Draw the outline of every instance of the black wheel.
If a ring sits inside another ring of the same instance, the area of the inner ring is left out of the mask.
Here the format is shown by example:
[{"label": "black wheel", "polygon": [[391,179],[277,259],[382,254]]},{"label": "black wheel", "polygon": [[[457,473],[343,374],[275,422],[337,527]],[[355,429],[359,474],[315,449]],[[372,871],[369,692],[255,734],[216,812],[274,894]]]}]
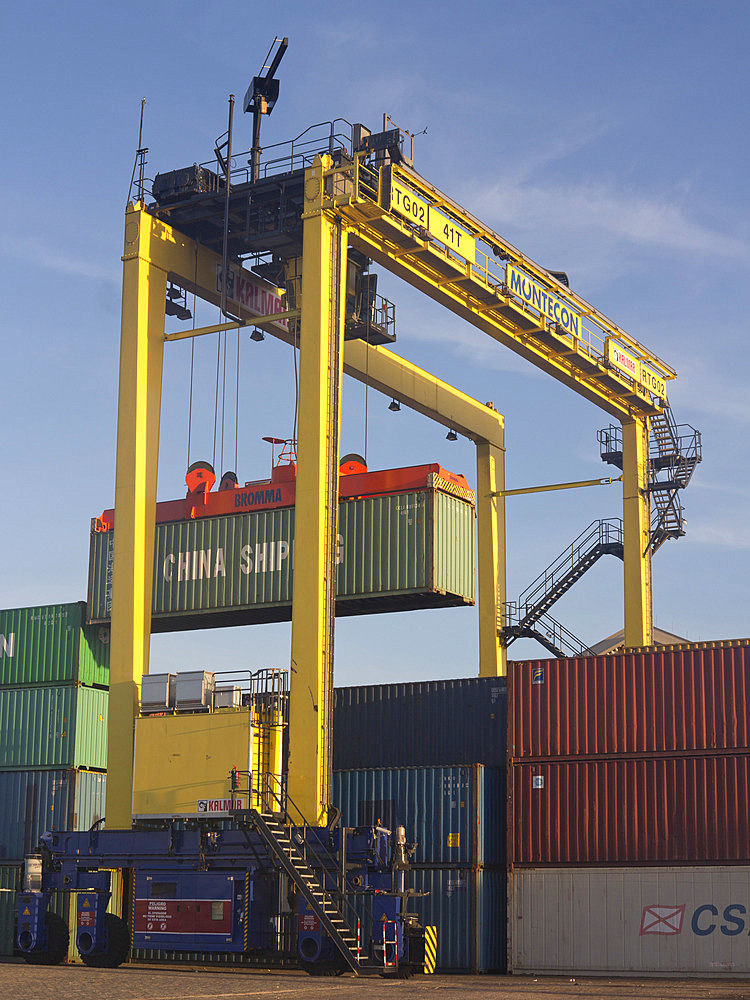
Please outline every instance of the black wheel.
[{"label": "black wheel", "polygon": [[96,952],[85,955],[81,954],[82,961],[89,967],[98,968],[115,968],[122,964],[129,952],[130,940],[127,924],[124,920],[112,914],[106,913],[104,917],[104,924],[108,942],[108,949],[106,953]]},{"label": "black wheel", "polygon": [[391,968],[390,971],[384,971],[379,973],[381,978],[392,979],[399,979],[403,980],[411,978],[415,974],[415,970],[413,966],[406,964],[404,965],[400,965],[396,968]]},{"label": "black wheel", "polygon": [[48,946],[46,951],[36,951],[29,953],[24,953],[24,959],[28,964],[41,965],[59,965],[67,955],[69,943],[69,931],[66,923],[58,914],[47,912],[45,919],[45,925],[47,933]]},{"label": "black wheel", "polygon": [[337,963],[331,962],[309,962],[301,961],[299,965],[310,975],[316,977],[334,977],[342,974],[343,971]]}]

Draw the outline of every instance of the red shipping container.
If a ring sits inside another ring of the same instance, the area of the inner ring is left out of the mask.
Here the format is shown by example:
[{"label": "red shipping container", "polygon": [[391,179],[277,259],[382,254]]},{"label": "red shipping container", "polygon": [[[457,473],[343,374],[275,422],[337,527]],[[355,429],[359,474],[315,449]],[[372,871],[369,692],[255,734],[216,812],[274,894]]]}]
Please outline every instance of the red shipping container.
[{"label": "red shipping container", "polygon": [[718,643],[674,646],[596,657],[509,663],[508,692],[508,752],[510,760],[573,756],[600,756],[627,753],[666,753],[678,751],[750,749],[750,639]]},{"label": "red shipping container", "polygon": [[590,760],[512,764],[509,774],[509,862],[514,865],[621,864],[750,863],[750,753],[689,755],[652,758],[609,758]]}]

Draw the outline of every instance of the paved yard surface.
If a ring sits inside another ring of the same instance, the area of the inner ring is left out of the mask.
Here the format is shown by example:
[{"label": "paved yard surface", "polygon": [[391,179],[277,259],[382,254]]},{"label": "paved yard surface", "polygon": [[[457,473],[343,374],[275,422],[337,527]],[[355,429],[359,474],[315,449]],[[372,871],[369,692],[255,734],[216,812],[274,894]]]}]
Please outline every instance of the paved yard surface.
[{"label": "paved yard surface", "polygon": [[113,970],[95,970],[77,966],[31,967],[23,963],[9,962],[0,965],[0,1000],[255,1000],[294,999],[305,1000],[345,1000],[349,998],[399,1000],[473,1000],[541,1000],[589,998],[599,1000],[750,1000],[750,981],[744,980],[543,978],[492,976],[441,976],[421,977],[406,981],[344,978],[314,979],[300,972],[226,972],[129,966]]}]

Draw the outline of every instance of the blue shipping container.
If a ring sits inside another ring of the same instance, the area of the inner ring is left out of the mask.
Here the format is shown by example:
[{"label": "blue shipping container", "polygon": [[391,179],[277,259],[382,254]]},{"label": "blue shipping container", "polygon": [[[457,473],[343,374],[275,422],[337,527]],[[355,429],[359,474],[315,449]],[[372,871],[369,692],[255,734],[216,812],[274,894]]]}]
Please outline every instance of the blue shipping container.
[{"label": "blue shipping container", "polygon": [[340,770],[359,768],[408,767],[481,763],[489,767],[506,768],[507,692],[506,678],[474,677],[422,682],[337,688],[334,692],[333,728],[334,768]]},{"label": "blue shipping container", "polygon": [[22,861],[27,854],[36,850],[41,834],[51,830],[85,830],[104,815],[106,773],[71,770],[0,771],[0,862],[4,865]]},{"label": "blue shipping container", "polygon": [[350,827],[380,823],[393,831],[400,824],[405,827],[408,842],[418,844],[411,863],[419,865],[429,864],[442,867],[460,865],[475,867],[505,865],[506,793],[504,771],[476,764],[469,766],[406,768],[388,768],[334,772],[333,802],[341,811],[343,824]]},{"label": "blue shipping container", "polygon": [[506,872],[502,870],[424,869],[411,871],[411,887],[429,894],[422,897],[414,897],[409,906],[419,915],[420,924],[437,926],[437,971],[462,970],[473,972],[504,972],[506,968]]}]

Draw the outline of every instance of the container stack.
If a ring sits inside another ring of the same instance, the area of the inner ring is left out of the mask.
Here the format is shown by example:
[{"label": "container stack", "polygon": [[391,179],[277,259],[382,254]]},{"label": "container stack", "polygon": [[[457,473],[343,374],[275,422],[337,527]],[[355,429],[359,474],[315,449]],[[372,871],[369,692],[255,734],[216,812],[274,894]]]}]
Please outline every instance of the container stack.
[{"label": "container stack", "polygon": [[85,626],[85,604],[71,603],[0,611],[0,819],[0,954],[12,953],[13,897],[24,856],[36,849],[41,834],[47,830],[86,829],[103,816],[106,776],[107,718],[109,671],[108,629]]},{"label": "container stack", "polygon": [[411,858],[410,886],[420,894],[410,901],[410,911],[418,914],[421,923],[438,928],[438,966],[439,970],[494,971],[505,968],[506,881],[505,864],[505,765],[506,687],[503,678],[474,678],[468,679],[336,689],[334,701],[334,803],[341,809],[344,826],[379,824],[393,830],[401,824],[416,848]]},{"label": "container stack", "polygon": [[511,664],[509,688],[508,775],[510,965],[513,972],[689,973],[750,973],[746,943],[750,920],[750,642],[742,641],[666,647],[614,656]]}]

